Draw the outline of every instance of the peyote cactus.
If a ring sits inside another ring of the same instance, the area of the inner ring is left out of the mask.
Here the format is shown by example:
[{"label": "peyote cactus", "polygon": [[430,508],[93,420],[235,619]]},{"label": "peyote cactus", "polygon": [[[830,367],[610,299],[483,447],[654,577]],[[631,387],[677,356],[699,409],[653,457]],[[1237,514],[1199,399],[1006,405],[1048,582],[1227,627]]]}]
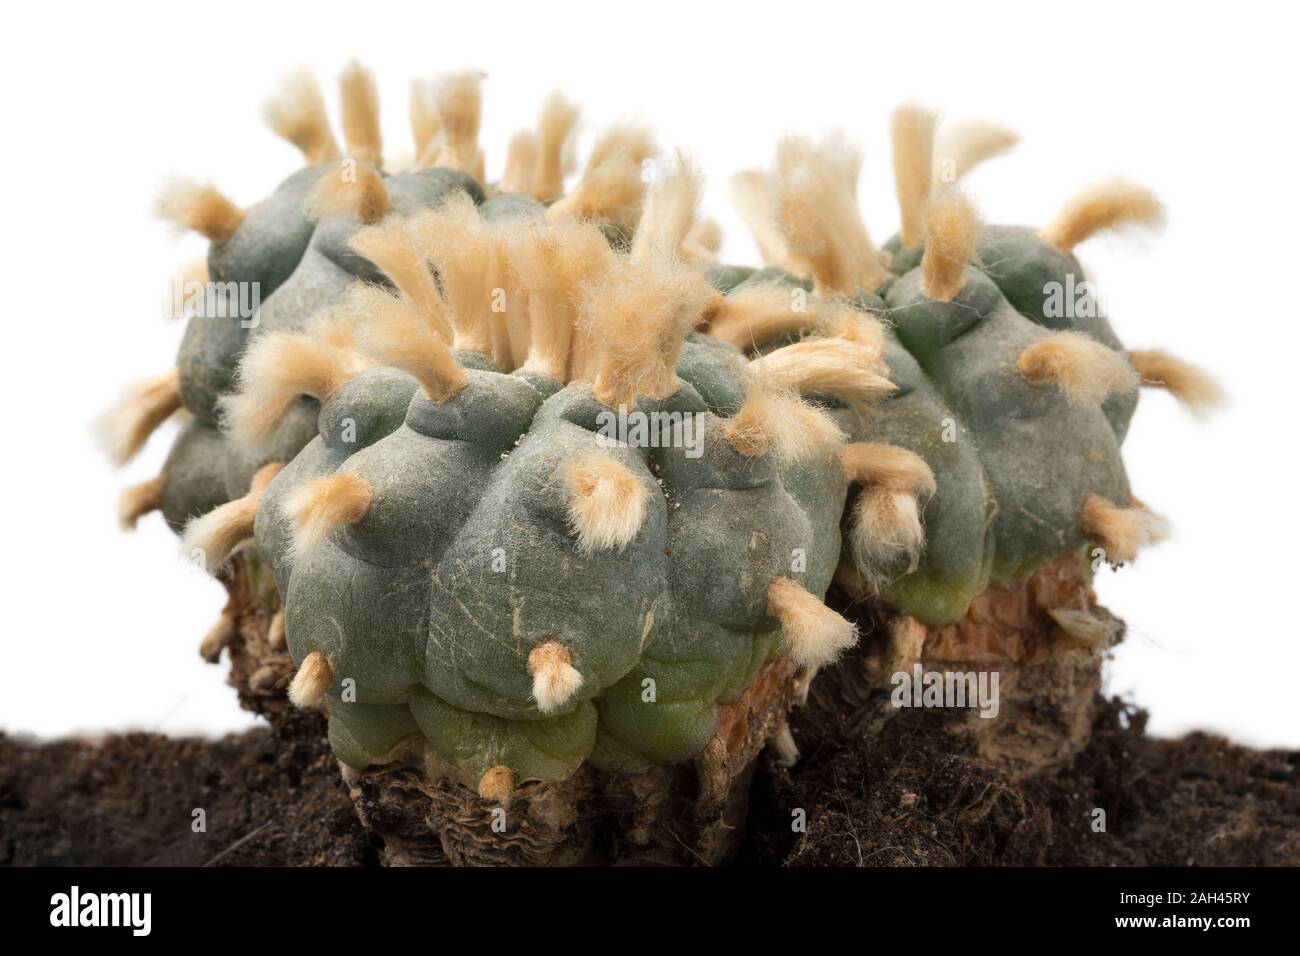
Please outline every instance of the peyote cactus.
[{"label": "peyote cactus", "polygon": [[[1117,565],[1161,534],[1161,521],[1131,496],[1119,451],[1140,383],[1166,386],[1195,404],[1213,399],[1212,382],[1163,353],[1123,353],[1105,317],[1044,309],[1051,285],[1083,282],[1071,247],[1102,227],[1158,221],[1160,206],[1144,191],[1114,184],[1083,196],[1045,231],[979,227],[955,180],[1014,139],[991,126],[958,126],[936,141],[934,116],[907,106],[895,115],[895,170],[903,223],[899,237],[877,251],[855,208],[859,157],[840,141],[783,140],[773,172],[738,175],[733,191],[768,263],[763,270],[713,264],[716,229],[696,219],[702,180],[689,160],[646,166],[657,151],[644,131],[620,126],[598,141],[582,180],[564,195],[564,153],[577,113],[562,97],[548,99],[537,132],[515,137],[501,181],[487,185],[478,143],[479,77],[462,73],[433,90],[417,87],[412,113],[418,160],[401,173],[383,170],[373,80],[353,65],[341,81],[348,158],[340,156],[314,83],[300,75],[267,115],[310,164],[245,213],[206,186],[172,190],[162,211],[213,240],[207,271],[225,297],[252,283],[263,299],[255,321],[192,317],[173,373],[135,393],[109,421],[113,448],[126,458],[178,407],[191,412],[160,476],[123,496],[125,523],[157,508],[210,571],[242,561],[271,609],[267,646],[286,646],[296,666],[289,699],[327,713],[330,745],[352,774],[398,765],[504,805],[521,785],[560,785],[583,769],[634,777],[692,760],[733,781],[768,740],[784,761],[797,756],[783,717],[819,669],[856,641],[856,627],[822,602],[834,579],[856,598],[876,602],[903,631],[958,623],[978,597],[1094,545]],[[1096,651],[1108,632],[1084,607],[1052,610],[1066,644]],[[211,660],[237,638],[229,615],[203,645]],[[645,196],[645,168],[659,171]]]}]

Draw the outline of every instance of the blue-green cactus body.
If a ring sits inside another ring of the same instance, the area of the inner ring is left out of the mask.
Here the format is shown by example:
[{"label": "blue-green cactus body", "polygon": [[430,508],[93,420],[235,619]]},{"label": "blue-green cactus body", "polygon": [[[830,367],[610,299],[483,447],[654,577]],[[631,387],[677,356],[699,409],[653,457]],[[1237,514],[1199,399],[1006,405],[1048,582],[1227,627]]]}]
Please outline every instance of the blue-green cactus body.
[{"label": "blue-green cactus body", "polygon": [[[703,452],[695,458],[688,448],[613,446],[596,433],[606,409],[583,383],[562,387],[529,374],[469,371],[469,385],[442,405],[415,393],[399,426],[372,429],[346,448],[324,433],[330,419],[378,405],[387,424],[401,401],[397,389],[380,395],[371,381],[381,370],[364,372],[328,400],[321,413],[322,430],[269,486],[259,505],[255,538],[285,597],[287,639],[295,661],[319,651],[329,660],[334,683],[325,697],[336,754],[354,767],[422,749],[471,785],[492,767],[507,766],[522,779],[558,780],[586,761],[608,769],[640,769],[697,755],[717,730],[716,704],[738,697],[782,646],[777,622],[769,616],[767,588],[775,577],[789,577],[820,597],[830,585],[840,550],[839,519],[847,484],[833,456],[782,466],[772,454],[750,459],[733,450],[719,430],[744,399],[739,352],[697,337],[682,348],[679,391],[665,400],[640,399],[638,410],[688,412],[702,416]],[[648,504],[636,535],[621,548],[583,549],[570,524],[566,468],[591,453],[613,457],[643,486]],[[374,491],[363,519],[339,528],[308,554],[295,555],[284,502],[306,479],[340,472],[361,475]],[[576,693],[557,710],[543,715],[534,699],[528,654],[548,640],[564,645],[583,681]]]}]

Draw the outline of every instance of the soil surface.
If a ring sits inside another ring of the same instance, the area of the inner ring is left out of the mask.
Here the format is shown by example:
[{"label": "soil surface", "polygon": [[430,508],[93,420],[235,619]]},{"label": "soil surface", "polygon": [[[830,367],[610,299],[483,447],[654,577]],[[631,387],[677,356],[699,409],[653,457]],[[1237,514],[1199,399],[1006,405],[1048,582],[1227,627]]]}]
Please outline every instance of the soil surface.
[{"label": "soil surface", "polygon": [[[815,711],[791,721],[803,757],[792,770],[778,769],[765,757],[754,776],[749,827],[735,863],[745,866],[805,866],[1019,864],[1137,865],[1146,864],[1300,864],[1300,752],[1256,752],[1201,733],[1170,742],[1144,736],[1145,715],[1116,701],[1100,702],[1090,743],[1065,770],[1017,781],[983,763],[940,747],[942,715],[918,710],[901,714],[870,739],[831,727]],[[15,865],[377,865],[380,848],[360,825],[323,736],[323,721],[315,714],[298,714],[270,728],[212,741],[139,734],[44,743],[0,735],[0,863]],[[194,832],[194,809],[205,810],[207,832]],[[1094,830],[1097,808],[1105,811],[1105,833]],[[803,833],[791,827],[798,809],[805,811]]]}]

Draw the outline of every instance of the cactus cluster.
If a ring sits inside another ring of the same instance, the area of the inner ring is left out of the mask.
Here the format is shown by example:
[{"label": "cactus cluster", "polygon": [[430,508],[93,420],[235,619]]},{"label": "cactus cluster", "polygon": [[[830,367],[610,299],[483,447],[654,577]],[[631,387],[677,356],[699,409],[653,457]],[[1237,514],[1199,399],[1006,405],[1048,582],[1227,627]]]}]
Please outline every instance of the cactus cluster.
[{"label": "cactus cluster", "polygon": [[[162,213],[211,239],[207,280],[226,297],[251,283],[262,298],[256,319],[191,317],[174,371],[136,390],[106,421],[112,451],[125,460],[176,410],[189,411],[161,475],[123,495],[124,523],[157,509],[210,571],[239,558],[269,568],[279,609],[272,626],[298,666],[288,694],[299,705],[324,707],[336,756],[355,769],[402,758],[503,801],[522,780],[561,781],[583,764],[628,774],[698,756],[720,732],[719,711],[776,668],[799,687],[856,639],[854,627],[822,602],[832,583],[931,627],[961,619],[976,596],[1092,546],[1119,564],[1162,533],[1162,520],[1132,497],[1119,451],[1141,383],[1166,387],[1195,404],[1215,397],[1203,374],[1161,352],[1124,352],[1106,319],[1093,311],[1044,308],[1051,289],[1084,281],[1072,247],[1103,227],[1159,221],[1160,205],[1143,189],[1112,183],[1083,195],[1045,230],[981,227],[957,185],[962,173],[1015,140],[987,124],[937,128],[933,114],[908,106],[896,112],[893,134],[902,231],[878,249],[856,210],[857,154],[841,140],[784,139],[772,170],[738,174],[732,190],[766,261],[762,269],[716,264],[717,229],[696,217],[703,180],[685,155],[662,163],[647,132],[624,125],[598,138],[583,175],[565,192],[566,157],[578,114],[561,96],[546,101],[537,129],[514,137],[501,179],[488,184],[479,143],[480,77],[465,73],[413,92],[416,160],[400,170],[384,167],[373,78],[354,65],[341,78],[344,149],[337,147],[315,82],[296,75],[267,115],[309,163],[261,203],[243,211],[209,187],[181,184],[164,194]],[[1077,611],[1059,621],[1084,647],[1097,647],[1098,630]],[[215,658],[229,627],[205,642]]]}]

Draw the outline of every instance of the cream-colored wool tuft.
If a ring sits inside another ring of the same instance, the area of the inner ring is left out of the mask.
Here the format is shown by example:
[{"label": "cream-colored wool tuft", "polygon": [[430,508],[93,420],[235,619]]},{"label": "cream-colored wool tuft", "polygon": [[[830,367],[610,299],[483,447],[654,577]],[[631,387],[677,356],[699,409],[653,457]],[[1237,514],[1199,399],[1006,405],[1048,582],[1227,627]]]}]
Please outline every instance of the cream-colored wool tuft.
[{"label": "cream-colored wool tuft", "polygon": [[627,239],[633,235],[640,217],[646,184],[644,176],[644,166],[657,152],[653,138],[647,129],[633,125],[621,125],[609,129],[597,140],[581,178],[571,191],[549,207],[547,217],[553,222],[575,219],[596,224],[610,229]]},{"label": "cream-colored wool tuft", "polygon": [[99,444],[114,464],[123,465],[135,457],[155,430],[181,407],[179,372],[174,369],[159,377],[141,382],[127,389],[122,398],[96,421],[94,431]]},{"label": "cream-colored wool tuft", "polygon": [[486,771],[481,777],[477,788],[479,797],[507,807],[514,792],[516,780],[514,772],[505,766],[495,766]]},{"label": "cream-colored wool tuft", "polygon": [[722,436],[738,453],[752,458],[770,452],[787,462],[797,462],[821,457],[828,454],[845,440],[845,435],[833,419],[822,410],[805,402],[794,393],[771,387],[758,378],[751,378],[747,399],[736,415],[726,421],[722,429]]},{"label": "cream-colored wool tuft", "polygon": [[828,607],[795,581],[782,577],[774,580],[768,589],[768,614],[780,623],[784,641],[793,660],[800,666],[822,666],[833,660],[843,651],[854,644],[858,637],[855,626]]},{"label": "cream-colored wool tuft", "polygon": [[602,452],[591,452],[568,464],[565,477],[568,494],[568,516],[569,526],[578,539],[578,549],[585,554],[612,549],[620,552],[635,538],[645,518],[649,500],[649,491],[624,464]]},{"label": "cream-colored wool tuft", "polygon": [[568,703],[582,686],[583,680],[581,673],[573,666],[570,651],[558,642],[549,641],[536,647],[530,652],[527,662],[528,673],[533,679],[533,697],[542,714],[553,714]]},{"label": "cream-colored wool tuft", "polygon": [[[446,307],[422,249],[414,234],[410,221],[395,219],[361,230],[350,240],[349,245],[357,252],[371,261],[390,279],[434,333],[449,341],[452,333]],[[358,314],[367,315],[363,307]]]},{"label": "cream-colored wool tuft", "polygon": [[482,84],[487,75],[479,71],[468,70],[442,76],[437,79],[433,93],[441,129],[439,138],[435,142],[436,155],[431,163],[422,159],[420,164],[453,168],[483,181],[483,156],[478,144],[482,110]]},{"label": "cream-colored wool tuft", "polygon": [[838,458],[848,481],[881,486],[892,491],[909,493],[927,500],[936,493],[937,487],[933,472],[924,459],[907,449],[882,443],[857,442],[843,445],[838,452]]},{"label": "cream-colored wool tuft", "polygon": [[199,652],[202,659],[210,663],[216,663],[220,657],[221,650],[232,643],[237,631],[237,622],[230,614],[222,613],[218,620],[208,631],[200,642]]},{"label": "cream-colored wool tuft", "polygon": [[1118,629],[1114,623],[1095,616],[1088,609],[1058,608],[1048,612],[1057,625],[1066,636],[1066,640],[1060,642],[1068,649],[1080,649],[1095,654],[1110,644]]},{"label": "cream-colored wool tuft", "polygon": [[1018,134],[1001,126],[983,121],[968,121],[943,125],[936,134],[934,150],[932,191],[958,182],[974,167],[1011,149],[1019,142]]},{"label": "cream-colored wool tuft", "polygon": [[915,664],[923,658],[925,642],[928,636],[928,629],[918,618],[905,614],[898,614],[889,619],[887,624],[888,640],[885,661],[888,673],[892,675],[901,671],[910,671]]},{"label": "cream-colored wool tuft", "polygon": [[1095,494],[1090,494],[1083,503],[1080,520],[1084,534],[1105,551],[1105,560],[1114,564],[1121,564],[1133,560],[1140,549],[1158,543],[1168,537],[1169,529],[1167,520],[1134,500],[1128,508],[1120,508]]},{"label": "cream-colored wool tuft", "polygon": [[973,209],[964,195],[956,187],[938,191],[931,199],[925,212],[926,242],[922,260],[923,286],[925,294],[932,299],[949,302],[961,289],[965,283],[964,271],[967,263],[975,257],[979,234],[978,223]]},{"label": "cream-colored wool tuft", "polygon": [[631,246],[630,255],[632,263],[644,267],[656,262],[669,263],[677,261],[679,250],[694,222],[704,183],[699,166],[678,150],[675,168],[663,177],[650,189]]},{"label": "cream-colored wool tuft", "polygon": [[288,495],[283,505],[284,510],[294,521],[293,552],[299,556],[308,553],[321,543],[333,530],[343,525],[356,523],[364,517],[373,499],[373,488],[362,476],[344,472],[338,472],[331,475],[306,480]]},{"label": "cream-colored wool tuft", "polygon": [[319,84],[310,70],[299,68],[284,77],[277,91],[264,105],[263,114],[267,125],[279,136],[299,149],[308,164],[314,165],[339,159],[341,155],[333,134]]},{"label": "cream-colored wool tuft", "polygon": [[575,346],[583,331],[577,328],[582,291],[600,279],[614,264],[615,256],[601,231],[593,225],[571,222],[554,225],[543,225],[519,230],[508,236],[507,253],[511,273],[527,295],[528,343],[523,367],[561,382],[589,378],[587,369],[577,367],[582,358]]},{"label": "cream-colored wool tuft", "polygon": [[775,388],[794,390],[806,396],[832,395],[848,406],[859,406],[896,390],[896,386],[887,379],[887,370],[878,351],[843,338],[810,338],[773,351],[754,360],[750,366],[750,372],[764,378]]},{"label": "cream-colored wool tuft", "polygon": [[824,324],[825,334],[837,338],[841,338],[865,347],[881,357],[882,374],[888,374],[888,368],[884,361],[885,339],[884,327],[876,317],[842,302],[833,302],[829,304]]},{"label": "cream-colored wool tuft", "polygon": [[778,338],[821,328],[827,314],[823,301],[808,297],[802,289],[779,283],[767,283],[747,287],[729,296],[719,297],[707,333],[742,350],[756,349]]},{"label": "cream-colored wool tuft", "polygon": [[266,488],[284,467],[281,462],[266,464],[255,473],[248,493],[242,497],[221,505],[204,515],[192,519],[186,524],[180,546],[182,556],[200,562],[209,573],[213,573],[225,563],[241,544],[253,536],[256,513]]},{"label": "cream-colored wool tuft", "polygon": [[690,226],[678,250],[678,256],[682,261],[698,266],[716,265],[722,240],[722,231],[717,222],[711,219],[699,219]]},{"label": "cream-colored wool tuft", "polygon": [[778,225],[766,174],[757,170],[748,170],[735,174],[730,181],[730,199],[755,241],[764,264],[795,272],[787,243]]},{"label": "cream-colored wool tuft", "polygon": [[1026,348],[1017,359],[1017,368],[1029,385],[1040,386],[1055,383],[1069,401],[1082,405],[1101,403],[1109,394],[1134,390],[1138,384],[1137,374],[1124,355],[1079,332],[1058,332]]},{"label": "cream-colored wool tuft", "polygon": [[1216,381],[1205,371],[1162,350],[1138,350],[1128,352],[1129,358],[1137,372],[1142,386],[1165,389],[1190,411],[1199,417],[1205,417],[1211,411],[1222,404],[1224,397],[1222,390]]},{"label": "cream-colored wool tuft", "polygon": [[292,405],[304,394],[322,401],[371,363],[355,348],[342,346],[339,340],[350,337],[350,325],[342,320],[317,320],[302,331],[272,333],[257,339],[244,354],[238,372],[239,391],[222,399],[219,408],[223,428],[234,442],[255,448],[269,439]]},{"label": "cream-colored wool tuft", "polygon": [[536,134],[529,130],[520,130],[512,136],[507,147],[505,164],[497,186],[498,193],[527,195],[531,188],[534,168],[537,162],[538,144]]},{"label": "cream-colored wool tuft", "polygon": [[165,475],[160,475],[152,479],[126,488],[119,496],[118,507],[119,524],[123,530],[134,530],[140,518],[161,508],[163,491],[165,483]]},{"label": "cream-colored wool tuft", "polygon": [[676,365],[685,336],[695,327],[713,292],[698,271],[657,265],[642,269],[623,259],[583,290],[579,317],[583,330],[600,344],[599,369],[593,384],[595,398],[611,408],[634,407],[637,395],[663,399],[677,390]]},{"label": "cream-colored wool tuft", "polygon": [[312,651],[303,661],[293,678],[288,690],[289,700],[296,706],[302,708],[312,707],[320,702],[334,682],[334,676],[329,661],[322,652]]},{"label": "cream-colored wool tuft", "polygon": [[913,248],[926,242],[925,209],[932,181],[935,131],[938,116],[933,112],[911,103],[896,108],[891,120],[891,133],[895,187],[901,215],[900,238],[903,248]]},{"label": "cream-colored wool tuft", "polygon": [[1155,229],[1163,225],[1165,218],[1163,206],[1151,191],[1141,186],[1120,180],[1111,180],[1091,187],[1070,200],[1054,222],[1039,232],[1042,238],[1064,252],[1070,252],[1077,244],[1102,231],[1131,226]]},{"label": "cream-colored wool tuft", "polygon": [[787,137],[778,144],[776,168],[770,183],[776,221],[792,257],[807,266],[802,272],[812,275],[817,291],[828,298],[835,293],[851,296],[861,291],[874,291],[887,276],[880,254],[873,244],[857,207],[857,180],[861,164],[861,153],[836,136],[816,145],[804,137]]},{"label": "cream-colored wool tuft", "polygon": [[410,227],[421,247],[427,251],[429,260],[438,271],[453,333],[453,348],[459,351],[469,351],[492,357],[494,353],[493,330],[496,318],[493,308],[499,290],[506,288],[506,259],[501,238],[487,226],[471,198],[463,193],[458,193],[434,211],[414,217]]},{"label": "cream-colored wool tuft", "polygon": [[154,208],[157,217],[170,222],[180,231],[194,231],[217,244],[225,243],[238,230],[244,219],[246,213],[213,187],[182,179],[176,179],[166,184],[158,195]]},{"label": "cream-colored wool tuft", "polygon": [[897,568],[900,558],[906,559],[906,572],[916,570],[924,545],[924,531],[917,499],[912,492],[895,489],[886,484],[864,486],[853,508],[850,535],[853,552],[868,593],[875,593],[899,575]]},{"label": "cream-colored wool tuft", "polygon": [[564,190],[564,163],[566,146],[574,131],[579,115],[578,107],[557,92],[551,94],[544,103],[539,120],[536,140],[537,150],[529,186],[527,192],[538,202],[552,202],[560,197]]},{"label": "cream-colored wool tuft", "polygon": [[313,221],[339,216],[351,217],[364,224],[378,223],[393,210],[392,200],[384,181],[375,167],[363,161],[349,161],[319,178],[307,198],[306,212]]},{"label": "cream-colored wool tuft", "polygon": [[339,87],[343,134],[348,154],[361,161],[381,168],[383,160],[377,85],[373,74],[356,60],[345,65],[339,79]]},{"label": "cream-colored wool tuft", "polygon": [[286,643],[286,607],[282,604],[273,615],[269,624],[266,641],[270,647],[279,649],[284,647]]},{"label": "cream-colored wool tuft", "polygon": [[458,393],[468,384],[468,376],[456,360],[445,340],[434,329],[407,301],[396,298],[376,287],[362,287],[349,294],[359,308],[363,308],[368,320],[358,328],[358,342],[361,348],[381,362],[406,371],[420,381],[425,397],[441,404]]},{"label": "cream-colored wool tuft", "polygon": [[432,145],[440,135],[442,126],[437,109],[433,85],[428,79],[416,78],[410,83],[409,120],[415,147],[415,154],[417,165],[421,157],[429,156]]}]

